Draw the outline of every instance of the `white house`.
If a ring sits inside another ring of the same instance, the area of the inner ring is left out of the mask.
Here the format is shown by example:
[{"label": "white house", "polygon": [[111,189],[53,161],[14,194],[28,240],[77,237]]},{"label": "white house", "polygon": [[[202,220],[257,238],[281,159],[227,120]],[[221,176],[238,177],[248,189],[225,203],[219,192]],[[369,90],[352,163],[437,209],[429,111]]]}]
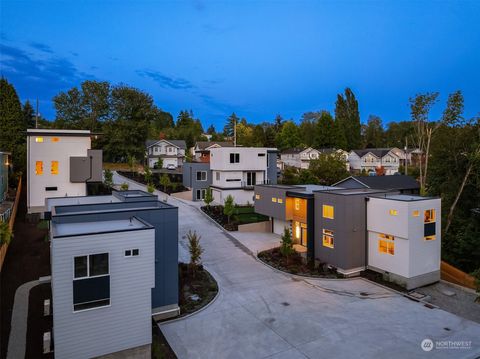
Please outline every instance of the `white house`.
[{"label": "white house", "polygon": [[184,140],[168,140],[164,139],[160,140],[147,140],[146,147],[148,166],[153,169],[157,164],[159,159],[161,159],[163,163],[161,167],[165,168],[173,166],[175,168],[180,167],[183,165],[185,157],[186,144]]},{"label": "white house", "polygon": [[102,150],[91,150],[91,131],[77,130],[33,129],[27,129],[27,201],[28,213],[40,213],[44,211],[46,197],[86,196],[87,191],[86,182],[102,182]]},{"label": "white house", "polygon": [[129,219],[86,222],[57,223],[52,220],[50,233],[51,245],[51,276],[53,311],[54,354],[56,358],[90,358],[113,354],[123,357],[150,357],[152,336],[151,326],[152,310],[152,289],[155,285],[155,228],[140,219],[133,217]]},{"label": "white house", "polygon": [[361,150],[352,150],[349,155],[348,160],[351,169],[357,172],[361,172],[364,170],[367,172],[374,172],[378,168],[383,167],[386,175],[392,175],[398,172],[400,163],[399,157],[389,149],[365,149]]},{"label": "white house", "polygon": [[210,168],[212,172],[212,183],[211,185],[214,202],[222,204],[228,195],[233,195],[236,204],[254,203],[254,185],[259,184],[270,183],[275,184],[277,180],[277,170],[276,165],[277,153],[277,149],[273,148],[233,147],[220,147],[210,149]]},{"label": "white house", "polygon": [[287,166],[294,167],[302,169],[308,169],[310,165],[310,161],[313,159],[319,159],[320,152],[313,148],[309,147],[307,148],[294,148],[285,150],[281,152],[280,157],[283,167]]},{"label": "white house", "polygon": [[350,171],[350,165],[348,160],[349,158],[349,153],[346,151],[341,149],[331,148],[323,148],[318,150],[321,154],[334,155],[338,157],[343,161],[345,162],[345,166],[347,171]]},{"label": "white house", "polygon": [[191,153],[194,161],[199,162],[210,162],[210,151],[212,148],[227,147],[234,147],[233,142],[229,141],[197,141],[194,147],[191,148]]},{"label": "white house", "polygon": [[441,241],[441,200],[437,198],[432,198],[409,195],[384,195],[369,198],[367,204],[368,258],[368,268],[385,274],[389,280],[411,289],[440,281]]}]

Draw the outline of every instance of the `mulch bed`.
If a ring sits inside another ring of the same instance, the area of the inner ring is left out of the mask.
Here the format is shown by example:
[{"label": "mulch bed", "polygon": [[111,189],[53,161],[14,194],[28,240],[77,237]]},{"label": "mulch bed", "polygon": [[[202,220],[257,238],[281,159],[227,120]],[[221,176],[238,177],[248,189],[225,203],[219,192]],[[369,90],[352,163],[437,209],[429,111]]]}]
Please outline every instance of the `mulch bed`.
[{"label": "mulch bed", "polygon": [[156,322],[152,319],[152,346],[151,344],[152,352],[152,356],[151,354],[152,359],[178,359],[175,353],[170,346],[167,341]]},{"label": "mulch bed", "polygon": [[288,260],[280,253],[280,247],[276,247],[268,250],[263,251],[258,254],[259,259],[273,267],[288,273],[313,277],[326,278],[344,278],[342,274],[337,273],[336,269],[330,267],[325,264],[319,263],[321,264],[310,263],[305,260],[300,254],[296,252],[289,256]]},{"label": "mulch bed", "polygon": [[230,219],[230,224],[228,221],[228,217],[223,213],[224,207],[220,205],[201,206],[201,210],[223,227],[225,229],[229,231],[238,231],[238,225],[244,224],[253,223],[264,221],[268,221],[268,217],[260,214],[255,213],[253,207],[249,206],[236,206],[235,209],[236,213],[232,215]]},{"label": "mulch bed", "polygon": [[369,280],[377,283],[392,289],[400,292],[407,293],[408,291],[403,287],[393,282],[387,281],[384,279],[382,274],[371,270],[367,270],[360,272],[360,276]]},{"label": "mulch bed", "polygon": [[[170,194],[189,190],[185,187],[184,187],[182,182],[176,182],[175,180],[177,175],[169,175],[171,182],[172,180],[172,185],[166,187],[166,189],[160,183],[160,175],[157,173],[152,173],[152,182],[155,188],[165,193]],[[119,174],[132,180],[142,184],[147,185],[147,183],[145,180],[144,175],[137,172],[123,171],[118,171]]]},{"label": "mulch bed", "polygon": [[10,331],[11,317],[15,292],[18,287],[22,284],[37,279],[41,276],[46,276],[50,275],[50,250],[49,243],[44,239],[47,234],[47,229],[38,228],[37,223],[28,223],[25,218],[26,212],[26,184],[24,183],[22,190],[16,219],[14,227],[14,237],[11,242],[1,271],[0,288],[1,334],[0,338],[1,346],[1,358],[5,358],[8,346],[8,339]]},{"label": "mulch bed", "polygon": [[201,210],[205,213],[216,222],[222,226],[224,228],[229,231],[237,231],[238,229],[238,223],[233,223],[235,222],[231,219],[229,224],[228,221],[228,216],[226,216],[223,212],[223,206],[219,205],[215,206],[210,205],[209,207],[205,206],[201,207]]},{"label": "mulch bed", "polygon": [[[49,283],[39,285],[31,289],[29,299],[29,308],[27,334],[27,341],[25,357],[28,358],[52,358],[54,357],[53,353],[43,354],[43,333],[50,331],[52,334],[53,322],[53,318],[50,311],[50,316],[44,316],[44,310],[43,305],[45,299],[51,299],[51,287]],[[53,310],[51,306],[49,310]]]}]

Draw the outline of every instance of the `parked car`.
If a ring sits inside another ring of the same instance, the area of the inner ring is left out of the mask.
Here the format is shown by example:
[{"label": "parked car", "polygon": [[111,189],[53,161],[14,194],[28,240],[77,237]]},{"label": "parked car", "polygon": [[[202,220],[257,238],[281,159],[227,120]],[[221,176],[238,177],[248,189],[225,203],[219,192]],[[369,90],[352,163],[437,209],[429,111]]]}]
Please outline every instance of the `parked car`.
[{"label": "parked car", "polygon": [[176,168],[177,167],[173,164],[168,164],[166,168],[169,170],[175,170]]}]

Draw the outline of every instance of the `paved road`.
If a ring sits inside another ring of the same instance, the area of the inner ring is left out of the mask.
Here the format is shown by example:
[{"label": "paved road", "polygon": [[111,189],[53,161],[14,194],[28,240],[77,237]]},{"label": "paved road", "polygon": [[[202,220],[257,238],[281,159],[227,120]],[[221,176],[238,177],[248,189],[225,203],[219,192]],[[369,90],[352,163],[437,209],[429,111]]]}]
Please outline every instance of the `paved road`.
[{"label": "paved road", "polygon": [[[341,281],[317,280],[304,280],[272,270],[261,263],[228,237],[193,205],[169,197],[169,202],[179,206],[180,248],[180,260],[188,262],[188,256],[185,235],[188,230],[195,230],[202,236],[201,243],[205,250],[203,257],[204,265],[218,281],[220,292],[218,299],[206,309],[188,318],[159,325],[162,331],[179,358],[289,358],[473,358],[480,355],[480,325],[438,309],[429,309],[424,306],[362,279]],[[435,349],[431,352],[424,352],[419,345],[426,337],[434,341],[471,341],[471,349]],[[130,188],[136,188],[133,183]]]}]

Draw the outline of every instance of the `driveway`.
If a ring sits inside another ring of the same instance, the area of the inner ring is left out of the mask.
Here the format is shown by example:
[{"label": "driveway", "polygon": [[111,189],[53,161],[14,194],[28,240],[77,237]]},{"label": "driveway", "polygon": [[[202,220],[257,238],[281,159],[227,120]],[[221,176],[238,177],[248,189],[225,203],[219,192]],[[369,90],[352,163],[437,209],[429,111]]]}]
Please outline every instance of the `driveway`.
[{"label": "driveway", "polygon": [[[202,236],[201,243],[204,249],[203,263],[218,282],[220,290],[217,300],[204,310],[187,318],[160,324],[160,328],[179,358],[365,358],[474,358],[480,354],[480,325],[439,309],[431,309],[363,279],[337,280],[302,279],[273,270],[256,260],[244,246],[233,240],[201,213],[196,206],[170,197],[169,202],[179,206],[180,261],[188,261],[188,253],[185,235],[188,230],[195,230]],[[421,350],[420,343],[427,338],[435,341],[472,341],[469,349],[435,349],[429,352]]]}]

